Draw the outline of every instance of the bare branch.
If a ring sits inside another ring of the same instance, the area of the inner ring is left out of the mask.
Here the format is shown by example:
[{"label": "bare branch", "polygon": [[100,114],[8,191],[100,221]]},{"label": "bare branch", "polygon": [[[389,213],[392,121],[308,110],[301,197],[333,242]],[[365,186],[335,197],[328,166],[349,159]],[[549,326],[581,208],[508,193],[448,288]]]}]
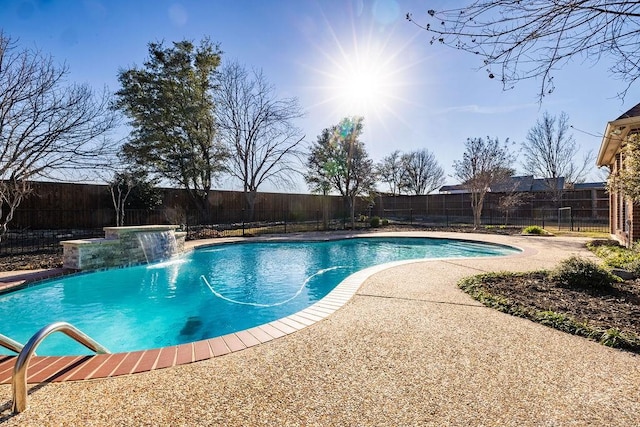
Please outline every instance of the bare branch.
[{"label": "bare branch", "polygon": [[7,222],[11,220],[12,212],[30,190],[27,182],[37,177],[52,177],[68,171],[93,170],[106,166],[110,156],[117,149],[107,137],[117,123],[116,115],[109,109],[106,90],[100,98],[95,98],[91,89],[85,85],[63,86],[68,71],[65,66],[55,66],[51,58],[36,51],[18,49],[11,39],[0,32],[0,181],[4,182],[0,187],[0,197],[9,207],[10,211],[1,227],[6,230]]},{"label": "bare branch", "polygon": [[301,147],[304,137],[300,129],[293,124],[294,120],[304,116],[296,98],[277,98],[274,86],[268,82],[262,71],[254,70],[251,73],[237,62],[232,62],[224,67],[218,78],[218,89],[216,93],[217,109],[217,122],[220,129],[220,137],[231,154],[227,167],[228,172],[242,183],[252,217],[257,189],[267,181],[277,185],[292,185],[294,176],[298,171],[302,154]]},{"label": "bare branch", "polygon": [[420,23],[407,13],[407,19],[432,34],[431,43],[441,44],[476,55],[490,78],[499,78],[506,91],[522,80],[540,80],[538,96],[540,101],[554,90],[553,72],[575,59],[596,63],[605,57],[609,59],[611,74],[622,81],[627,87],[619,94],[622,98],[640,74],[640,50],[636,49],[640,41],[640,3],[633,1],[581,0],[529,0],[523,1],[497,0],[476,0],[466,7],[437,11],[429,9],[427,23]]}]

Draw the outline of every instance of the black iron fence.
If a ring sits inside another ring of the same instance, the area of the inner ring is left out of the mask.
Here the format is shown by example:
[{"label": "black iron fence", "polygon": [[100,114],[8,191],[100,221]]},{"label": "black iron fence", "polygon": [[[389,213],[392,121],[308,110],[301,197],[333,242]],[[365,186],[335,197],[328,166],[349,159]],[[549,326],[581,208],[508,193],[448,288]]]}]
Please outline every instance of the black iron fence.
[{"label": "black iron fence", "polygon": [[44,230],[16,229],[12,229],[4,235],[0,241],[0,256],[29,254],[34,253],[62,253],[61,241],[68,240],[92,238],[104,236],[104,231],[101,229],[66,229]]},{"label": "black iron fence", "polygon": [[[244,204],[232,198],[236,193],[213,196],[208,212],[201,212],[185,208],[186,204],[175,203],[155,210],[126,210],[124,219],[126,225],[174,224],[187,233],[187,239],[195,239],[293,232],[339,230],[351,228],[348,205],[341,197],[286,194],[261,194],[252,212],[241,208]],[[17,210],[6,235],[0,239],[0,256],[33,252],[62,252],[60,241],[104,236],[103,227],[116,225],[114,209],[106,205],[93,209],[35,209],[27,207]],[[567,192],[561,209],[553,207],[554,203],[539,196],[532,196],[516,208],[508,210],[499,209],[502,194],[490,193],[486,198],[481,220],[483,226],[523,227],[537,225],[550,230],[563,230],[608,232],[609,200],[605,193],[596,190]],[[372,200],[359,200],[356,206],[356,228],[370,227],[370,219],[375,216],[393,223],[418,225],[428,227],[448,227],[471,226],[473,218],[468,194],[440,194],[424,196],[379,196]]]},{"label": "black iron fence", "polygon": [[[255,236],[264,234],[332,231],[352,228],[351,219],[346,215],[324,215],[320,210],[313,210],[292,218],[281,211],[272,213],[270,220],[251,221],[243,219],[248,213],[241,211],[237,213],[239,221],[230,223],[216,223],[203,219],[201,214],[194,212],[185,213],[182,222],[156,221],[162,216],[162,212],[151,212],[135,211],[127,212],[128,225],[146,225],[154,223],[177,224],[182,231],[186,231],[188,240],[224,237]],[[13,228],[0,240],[0,256],[43,252],[54,253],[62,253],[61,241],[79,239],[104,237],[103,228],[35,230],[26,227],[19,229]],[[482,227],[525,227],[531,225],[537,225],[552,231],[562,230],[608,232],[608,221],[600,219],[588,219],[575,216],[566,218],[555,215],[550,211],[544,215],[533,217],[516,216],[507,218],[487,212],[482,218]],[[470,227],[473,223],[473,217],[463,212],[452,212],[439,216],[425,216],[409,208],[408,210],[385,210],[381,222],[392,224],[407,224],[426,227]],[[371,228],[371,217],[365,209],[358,212],[354,226],[358,229]],[[114,226],[112,222],[103,226]]]},{"label": "black iron fence", "polygon": [[[484,210],[481,219],[481,225],[491,227],[499,226],[516,227],[522,228],[533,225],[550,230],[586,232],[601,232],[605,233],[609,231],[609,223],[608,218],[596,217],[591,216],[591,211],[585,212],[575,210],[563,212],[556,209],[549,208],[547,209],[538,209],[530,215],[523,215],[522,212],[511,216],[490,209]],[[450,209],[442,215],[429,215],[418,209],[385,209],[382,216],[393,222],[406,224],[442,227],[468,226],[473,224],[473,216],[465,209]]]}]

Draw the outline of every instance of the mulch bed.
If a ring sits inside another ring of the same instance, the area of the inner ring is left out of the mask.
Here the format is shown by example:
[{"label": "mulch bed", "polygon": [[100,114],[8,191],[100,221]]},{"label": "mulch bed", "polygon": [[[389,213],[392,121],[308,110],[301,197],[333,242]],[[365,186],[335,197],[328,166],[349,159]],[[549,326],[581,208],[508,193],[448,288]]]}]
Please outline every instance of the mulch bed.
[{"label": "mulch bed", "polygon": [[622,331],[628,331],[640,336],[640,280],[629,280],[615,284],[607,291],[585,290],[572,289],[559,286],[551,280],[543,273],[532,273],[482,281],[482,287],[491,294],[503,296],[512,302],[525,307],[530,307],[542,311],[551,311],[567,315],[580,322],[587,322],[590,326],[602,329],[616,328]]},{"label": "mulch bed", "polygon": [[0,272],[10,271],[42,269],[61,268],[63,263],[62,254],[40,253],[35,254],[7,255],[0,256]]}]

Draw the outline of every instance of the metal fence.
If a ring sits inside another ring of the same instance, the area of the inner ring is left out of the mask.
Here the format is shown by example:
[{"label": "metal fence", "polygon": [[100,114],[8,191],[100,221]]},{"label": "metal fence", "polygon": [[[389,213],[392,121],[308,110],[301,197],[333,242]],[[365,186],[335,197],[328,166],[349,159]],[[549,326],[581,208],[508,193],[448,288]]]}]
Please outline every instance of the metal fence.
[{"label": "metal fence", "polygon": [[[241,208],[241,199],[235,200],[236,194],[221,193],[213,198],[207,212],[186,209],[187,204],[175,203],[157,210],[126,210],[124,225],[177,224],[192,239],[313,231],[343,230],[351,227],[348,205],[338,196],[271,194],[261,194],[253,212]],[[115,212],[107,205],[101,205],[96,208],[58,209],[38,209],[28,206],[17,210],[8,232],[0,241],[0,256],[36,252],[61,253],[60,241],[84,238],[103,237],[103,226],[115,226]],[[609,202],[606,194],[599,191],[568,191],[562,206],[572,207],[569,214],[560,215],[553,202],[534,195],[517,208],[506,211],[498,208],[501,195],[497,193],[488,194],[481,220],[483,226],[523,227],[537,225],[550,230],[563,230],[609,232]],[[467,227],[474,223],[468,194],[439,194],[424,196],[378,196],[372,200],[360,200],[356,206],[356,228],[367,228],[371,217],[376,216],[394,223],[430,227]]]},{"label": "metal fence", "polygon": [[[342,215],[323,216],[322,212],[315,210],[293,219],[282,212],[273,212],[270,220],[252,221],[242,220],[243,212],[238,213],[239,221],[231,223],[216,223],[199,220],[200,214],[191,211],[184,217],[185,221],[179,224],[182,231],[186,231],[188,240],[224,237],[256,236],[265,234],[332,231],[350,229],[352,224],[349,217]],[[61,241],[79,239],[104,237],[103,228],[79,229],[33,230],[26,229],[11,229],[0,241],[0,256],[36,253],[62,253]],[[608,232],[608,222],[603,220],[593,220],[581,218],[573,218],[568,222],[560,221],[550,211],[548,215],[537,217],[513,217],[504,222],[504,217],[485,215],[482,219],[482,227],[525,227],[531,225],[537,225],[550,230],[563,230]],[[471,227],[473,223],[472,215],[457,215],[453,212],[443,216],[425,216],[410,210],[385,210],[383,217],[392,224],[409,224],[414,226],[434,228]],[[146,219],[158,217],[159,213],[147,216],[140,212],[128,212],[129,221],[126,225],[151,225]],[[371,218],[364,209],[356,215],[355,228],[360,229],[371,228]],[[145,221],[133,221],[138,218]],[[114,224],[104,224],[109,227]]]},{"label": "metal fence", "polygon": [[[516,215],[510,216],[489,209],[484,211],[481,217],[481,225],[488,227],[502,226],[523,228],[532,225],[538,226],[550,230],[586,232],[601,232],[605,233],[609,231],[609,223],[608,219],[581,216],[580,212],[572,212],[572,215],[565,218],[558,214],[557,209],[539,209],[532,215]],[[409,209],[386,209],[381,216],[397,223],[438,227],[469,226],[473,224],[473,216],[463,209],[457,210],[451,209],[443,215],[426,215],[419,210]]]},{"label": "metal fence", "polygon": [[[293,217],[286,211],[262,212],[260,221],[249,221],[247,212],[243,210],[226,214],[239,219],[234,222],[214,222],[215,216],[207,216],[195,211],[182,212],[177,218],[172,218],[173,213],[167,214],[166,210],[130,210],[125,213],[126,225],[131,226],[157,224],[171,224],[178,225],[180,231],[186,231],[188,240],[224,237],[252,236],[264,234],[343,230],[351,227],[350,219],[342,214],[323,214],[320,210],[300,211]],[[114,226],[114,222],[108,215],[102,216],[106,219],[100,228],[48,229],[31,229],[25,221],[20,222],[20,228],[13,225],[0,241],[0,256],[40,253],[62,254],[61,241],[104,237],[103,227]],[[357,229],[370,228],[369,218],[358,214],[354,225]],[[74,216],[85,217],[91,214],[75,210],[58,213],[67,218]]]},{"label": "metal fence", "polygon": [[0,256],[32,254],[33,253],[62,253],[62,247],[60,242],[65,240],[84,239],[104,236],[104,231],[101,229],[66,229],[44,230],[12,229],[4,235],[0,241]]}]

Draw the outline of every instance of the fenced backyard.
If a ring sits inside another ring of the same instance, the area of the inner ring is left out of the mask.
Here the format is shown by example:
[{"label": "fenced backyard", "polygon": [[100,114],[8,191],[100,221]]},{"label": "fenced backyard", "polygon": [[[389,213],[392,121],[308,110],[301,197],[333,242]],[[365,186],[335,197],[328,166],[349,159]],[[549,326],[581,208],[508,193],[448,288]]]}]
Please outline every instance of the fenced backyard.
[{"label": "fenced backyard", "polygon": [[[205,212],[194,210],[184,191],[164,188],[163,205],[155,209],[126,209],[124,225],[177,224],[192,239],[313,231],[343,230],[351,227],[348,206],[341,197],[301,194],[259,193],[253,214],[248,210],[242,192],[212,191],[209,197],[209,209]],[[40,252],[61,253],[60,241],[104,236],[103,227],[115,225],[115,212],[106,186],[50,183],[38,183],[35,193],[16,211],[7,233],[0,242],[0,256]],[[516,206],[506,209],[500,204],[503,193],[487,193],[482,216],[482,227],[505,227],[514,228],[538,225],[551,231],[560,230],[609,232],[609,197],[603,190],[585,190],[566,191],[561,202],[554,202],[544,194],[531,194]],[[439,228],[470,227],[473,221],[469,194],[437,194],[421,196],[377,196],[372,200],[360,200],[356,206],[356,228],[362,229],[371,227],[370,218],[377,217],[388,220],[390,224],[408,224],[418,227]],[[558,203],[565,209],[559,210]]]}]

